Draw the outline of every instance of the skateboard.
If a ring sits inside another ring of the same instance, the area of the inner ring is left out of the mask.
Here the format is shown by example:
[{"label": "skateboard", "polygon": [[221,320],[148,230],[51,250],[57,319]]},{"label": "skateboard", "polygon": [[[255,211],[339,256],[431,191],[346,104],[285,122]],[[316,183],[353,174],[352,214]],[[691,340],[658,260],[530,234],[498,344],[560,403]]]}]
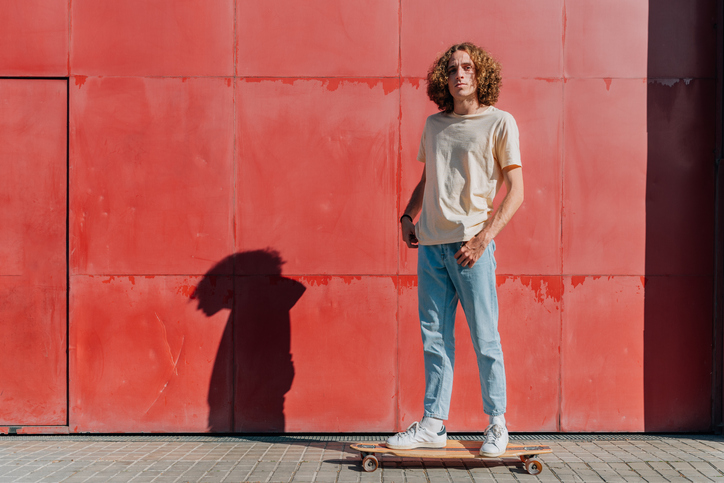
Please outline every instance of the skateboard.
[{"label": "skateboard", "polygon": [[[372,472],[378,468],[379,462],[375,454],[381,455],[388,454],[399,457],[414,458],[493,459],[478,454],[483,441],[461,440],[448,440],[447,445],[443,448],[390,449],[385,444],[365,443],[355,443],[350,445],[351,449],[359,451],[362,459],[362,466],[365,471]],[[497,458],[509,458],[518,457],[524,465],[527,472],[532,475],[540,474],[544,467],[543,462],[539,459],[538,455],[552,452],[549,446],[533,444],[517,444],[509,443],[504,454]]]}]

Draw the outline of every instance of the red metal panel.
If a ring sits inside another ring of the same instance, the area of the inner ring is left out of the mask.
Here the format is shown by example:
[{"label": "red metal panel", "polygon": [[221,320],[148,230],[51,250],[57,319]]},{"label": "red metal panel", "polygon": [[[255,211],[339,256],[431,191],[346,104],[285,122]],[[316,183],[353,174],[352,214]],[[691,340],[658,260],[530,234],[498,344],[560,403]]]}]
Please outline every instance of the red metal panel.
[{"label": "red metal panel", "polygon": [[[561,237],[560,201],[563,118],[563,81],[510,79],[504,82],[498,107],[514,115],[520,130],[521,158],[525,189],[525,201],[511,222],[496,239],[500,248],[496,253],[498,263],[497,274],[527,274],[546,275],[559,274],[561,265],[560,243]],[[500,202],[506,191],[504,187],[499,194],[496,204]]]},{"label": "red metal panel", "polygon": [[239,80],[237,92],[237,212],[236,231],[237,249],[247,250],[271,246],[279,250],[287,261],[284,272],[292,274],[390,274],[396,272],[397,256],[396,177],[399,99],[397,79],[391,80],[266,80]]},{"label": "red metal panel", "polygon": [[[510,79],[505,82],[498,107],[515,115],[521,134],[521,144],[523,168],[525,174],[526,200],[514,219],[498,237],[500,250],[496,252],[499,274],[556,274],[560,272],[560,166],[562,127],[562,104],[563,82],[527,79]],[[400,214],[404,209],[414,188],[419,181],[424,165],[415,160],[426,116],[439,111],[427,97],[425,80],[408,79],[401,86],[401,142],[402,146]],[[400,271],[404,274],[414,274],[416,270],[416,252],[402,243],[400,247]],[[495,204],[500,202],[505,193],[503,187]]]},{"label": "red metal panel", "polygon": [[77,274],[202,274],[215,262],[232,252],[233,120],[233,87],[229,79],[76,78],[71,87],[72,187],[71,206],[71,270]]},{"label": "red metal panel", "polygon": [[[285,400],[286,431],[350,432],[388,431],[395,425],[396,357],[397,339],[396,328],[397,296],[395,288],[395,277],[345,277],[305,276],[292,278],[294,282],[286,282],[287,287],[274,286],[275,279],[259,280],[259,286],[248,295],[264,294],[268,289],[268,296],[259,300],[270,301],[249,312],[260,321],[266,320],[261,315],[274,311],[270,307],[290,299],[271,295],[279,291],[294,291],[295,284],[301,284],[307,289],[289,313],[291,322],[290,347],[294,369],[294,379]],[[237,377],[237,398],[236,413],[237,429],[249,430],[253,423],[241,410],[240,391],[246,390],[240,373]],[[267,367],[259,372],[270,377],[274,375]],[[237,330],[237,352],[243,343]],[[261,333],[265,328],[261,326],[254,333]],[[275,335],[265,335],[265,340]]]},{"label": "red metal panel", "polygon": [[[500,276],[497,281],[500,310],[499,328],[504,352],[508,393],[508,410],[506,418],[511,431],[556,431],[558,422],[559,390],[559,363],[561,282],[559,277]],[[399,364],[400,368],[400,421],[397,427],[403,429],[423,416],[424,366],[417,305],[417,277],[403,276],[400,282]],[[456,346],[455,379],[449,421],[445,423],[449,431],[483,431],[488,424],[488,417],[484,414],[480,388],[478,368],[467,325],[462,308],[458,307],[456,322]]]},{"label": "red metal panel", "polygon": [[66,295],[64,274],[50,272],[45,276],[38,274],[34,276],[0,276],[0,335],[2,354],[0,358],[0,383],[2,387],[0,417],[0,423],[12,425],[58,425],[66,423]]},{"label": "red metal panel", "polygon": [[714,80],[650,80],[648,86],[648,155],[646,232],[646,276],[671,274],[688,275],[711,275],[713,270],[714,210],[713,161],[712,148],[715,143],[715,125],[716,89]]},{"label": "red metal panel", "polygon": [[564,107],[565,151],[563,182],[563,274],[644,274],[645,242],[646,140],[646,83],[640,79],[576,79],[566,82]]},{"label": "red metal panel", "polygon": [[67,83],[62,80],[5,80],[0,80],[0,173],[0,282],[0,424],[17,425],[61,425],[66,423],[66,195]]},{"label": "red metal panel", "polygon": [[716,74],[716,42],[717,30],[715,26],[717,11],[717,0],[659,0],[649,3],[648,56],[648,78],[691,78],[698,77],[713,78]]},{"label": "red metal panel", "polygon": [[566,77],[643,78],[647,76],[648,14],[649,0],[576,0],[565,2],[565,73]]},{"label": "red metal panel", "polygon": [[564,299],[562,317],[561,372],[561,430],[566,432],[577,431],[644,431],[644,324],[644,288],[643,277],[612,276],[575,276],[563,278]]},{"label": "red metal panel", "polygon": [[74,0],[70,2],[72,27],[71,74],[100,75],[228,76],[233,75],[233,59],[234,5],[233,0],[156,0],[152,1],[138,0],[108,1],[84,0]]},{"label": "red metal panel", "polygon": [[644,377],[645,411],[645,430],[658,432],[681,431],[706,431],[710,429],[711,421],[712,313],[712,277],[646,277]]},{"label": "red metal panel", "polygon": [[2,5],[2,13],[0,17],[0,76],[64,76],[68,74],[68,0],[5,0]]},{"label": "red metal panel", "polygon": [[[233,362],[229,319],[233,292],[231,277],[212,277],[201,286],[202,277],[160,276],[137,277],[75,276],[71,279],[70,370],[70,428],[72,432],[184,432],[227,431],[231,430],[231,387]],[[200,289],[194,297],[195,288],[200,285]]]},{"label": "red metal panel", "polygon": [[[419,320],[417,276],[399,276],[398,291],[399,295],[398,324],[398,347],[397,351],[398,363],[398,386],[397,403],[399,417],[393,430],[397,431],[404,430],[415,421],[419,421],[423,416],[423,406],[425,386],[424,358]],[[458,377],[454,389],[463,383],[474,389],[477,379],[463,381]],[[470,416],[476,416],[480,417],[481,407],[481,402]]]},{"label": "red metal panel", "polygon": [[301,2],[293,0],[238,0],[236,5],[238,24],[237,74],[241,76],[277,76],[288,77],[311,76],[392,76],[398,73],[398,46],[399,0],[367,0],[363,2],[352,2],[344,0],[308,0]]},{"label": "red metal panel", "polygon": [[500,310],[499,326],[504,352],[508,393],[508,405],[506,420],[511,431],[558,431],[560,378],[562,281],[560,277],[548,276],[512,276],[498,276],[498,294]]},{"label": "red metal panel", "polygon": [[[401,47],[402,75],[420,77],[424,76],[433,60],[431,56],[446,49],[453,43],[465,41],[476,42],[488,50],[502,63],[504,78],[531,77],[558,78],[562,75],[563,38],[564,32],[563,0],[463,0],[452,4],[435,0],[402,0]],[[442,28],[443,25],[455,27]]]},{"label": "red metal panel", "polygon": [[[421,79],[406,79],[401,84],[400,92],[401,104],[400,136],[401,150],[399,212],[398,219],[404,211],[414,189],[419,182],[425,165],[416,160],[419,148],[420,141],[427,116],[439,112],[436,105],[426,96],[426,81]],[[401,274],[414,275],[417,270],[417,250],[409,249],[400,237],[399,250],[399,270]],[[399,234],[399,223],[396,228]]]}]

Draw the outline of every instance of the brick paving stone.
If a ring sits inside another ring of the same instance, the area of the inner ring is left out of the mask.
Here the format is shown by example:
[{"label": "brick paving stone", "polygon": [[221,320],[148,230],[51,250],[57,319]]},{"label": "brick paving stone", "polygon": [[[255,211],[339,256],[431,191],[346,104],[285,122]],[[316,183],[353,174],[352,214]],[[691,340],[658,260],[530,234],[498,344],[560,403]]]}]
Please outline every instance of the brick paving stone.
[{"label": "brick paving stone", "polygon": [[[365,472],[360,473],[360,483],[382,483],[382,471],[376,471],[371,473]],[[311,480],[299,480],[300,482],[304,481],[308,482]]]},{"label": "brick paving stone", "polygon": [[707,461],[700,462],[693,462],[692,466],[704,475],[708,477],[720,477],[724,475]]},{"label": "brick paving stone", "polygon": [[426,481],[427,479],[424,468],[420,467],[415,467],[413,468],[409,468],[404,470],[406,481],[421,480]]},{"label": "brick paving stone", "polygon": [[472,483],[472,479],[470,474],[467,470],[459,468],[455,468],[451,469],[449,467],[448,472],[448,477],[451,482],[456,483]]},{"label": "brick paving stone", "polygon": [[516,479],[511,475],[503,474],[499,474],[501,475],[495,475],[495,481],[499,483],[512,483],[516,481]]},{"label": "brick paving stone", "polygon": [[580,470],[575,472],[577,476],[579,476],[583,481],[590,482],[597,482],[604,481],[597,473],[591,470],[585,471],[587,470]]},{"label": "brick paving stone", "polygon": [[340,472],[338,475],[337,482],[340,483],[346,483],[357,482],[359,479],[359,473],[347,472]]},{"label": "brick paving stone", "polygon": [[473,473],[471,477],[474,483],[486,483],[493,482],[495,481],[495,477],[491,474]]},{"label": "brick paving stone", "polygon": [[[387,467],[387,466],[383,468],[383,475],[384,481],[388,481],[403,482],[404,480],[404,469],[397,467]],[[380,471],[379,469],[376,471]]]}]

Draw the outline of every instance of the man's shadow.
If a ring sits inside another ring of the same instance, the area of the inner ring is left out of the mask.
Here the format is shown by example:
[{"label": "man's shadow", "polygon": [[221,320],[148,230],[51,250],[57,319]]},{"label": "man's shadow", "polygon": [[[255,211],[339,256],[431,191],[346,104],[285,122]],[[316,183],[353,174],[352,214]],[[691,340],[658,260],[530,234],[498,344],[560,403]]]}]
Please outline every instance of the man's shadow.
[{"label": "man's shadow", "polygon": [[285,432],[284,400],[294,378],[294,367],[290,350],[290,310],[307,289],[299,282],[282,276],[283,260],[277,250],[267,249],[234,253],[212,267],[197,286],[191,298],[198,301],[198,309],[209,317],[223,310],[230,310],[228,321],[217,353],[208,394],[209,412],[209,432]]}]

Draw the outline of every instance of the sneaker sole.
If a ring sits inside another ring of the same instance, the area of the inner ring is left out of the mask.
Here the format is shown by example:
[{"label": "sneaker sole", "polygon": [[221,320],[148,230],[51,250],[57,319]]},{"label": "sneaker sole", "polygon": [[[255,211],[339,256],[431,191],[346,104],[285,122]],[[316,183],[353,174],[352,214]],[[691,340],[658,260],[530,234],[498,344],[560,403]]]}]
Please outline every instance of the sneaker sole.
[{"label": "sneaker sole", "polygon": [[400,450],[405,450],[421,448],[429,448],[436,449],[443,448],[447,445],[447,441],[441,442],[436,443],[432,442],[425,442],[413,444],[414,445],[399,446],[387,444],[386,445],[389,449]]},{"label": "sneaker sole", "polygon": [[497,453],[483,452],[481,451],[479,454],[481,455],[479,456],[493,458],[502,456],[505,452],[506,451],[496,452]]}]

